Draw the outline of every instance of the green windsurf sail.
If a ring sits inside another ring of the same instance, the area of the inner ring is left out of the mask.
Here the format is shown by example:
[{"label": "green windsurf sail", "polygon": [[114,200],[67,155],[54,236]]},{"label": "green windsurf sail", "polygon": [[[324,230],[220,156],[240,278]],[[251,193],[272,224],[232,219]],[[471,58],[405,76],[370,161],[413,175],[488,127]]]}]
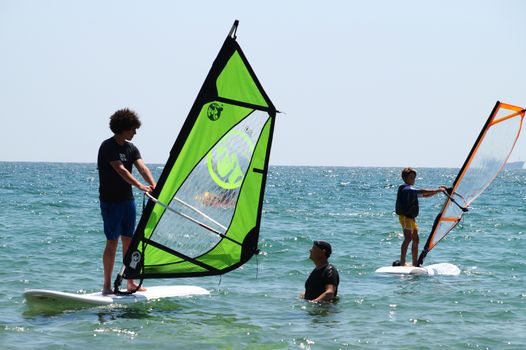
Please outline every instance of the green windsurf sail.
[{"label": "green windsurf sail", "polygon": [[236,40],[237,20],[233,26],[211,68],[174,144],[156,187],[142,214],[115,285],[116,292],[123,278],[130,279],[193,277],[223,274],[242,265],[258,252],[258,242],[264,193],[276,113],[276,109],[265,92]]}]

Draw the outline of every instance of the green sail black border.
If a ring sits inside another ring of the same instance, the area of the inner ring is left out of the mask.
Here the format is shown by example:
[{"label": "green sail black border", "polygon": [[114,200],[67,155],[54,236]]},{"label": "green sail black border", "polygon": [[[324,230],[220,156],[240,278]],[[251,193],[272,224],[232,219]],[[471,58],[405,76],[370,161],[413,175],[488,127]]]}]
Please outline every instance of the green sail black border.
[{"label": "green sail black border", "polygon": [[[225,267],[219,268],[203,263],[151,241],[144,235],[147,224],[156,204],[150,200],[145,207],[124,261],[124,265],[115,283],[116,290],[122,279],[139,278],[159,278],[192,277],[222,274],[237,268],[245,263],[257,252],[257,248],[261,219],[261,215],[275,120],[277,111],[260,83],[236,39],[238,21],[236,20],[222,47],[217,55],[192,107],[172,148],[169,156],[152,197],[158,198],[186,142],[194,127],[204,105],[216,101],[269,113],[269,119],[263,129],[261,137],[268,137],[263,169],[250,167],[247,171],[253,171],[261,174],[261,186],[255,226],[247,235],[248,239],[242,240],[242,253],[238,262]],[[197,271],[170,273],[144,273],[144,256],[135,267],[131,268],[133,253],[139,250],[144,253],[148,244],[202,267],[202,271]],[[223,96],[219,96],[217,85],[222,83],[221,79],[229,62],[237,62],[243,66],[251,79],[242,82],[255,87],[258,92],[258,95],[244,96],[242,92],[229,88],[229,82],[223,85]],[[245,118],[253,113],[249,112]]]}]

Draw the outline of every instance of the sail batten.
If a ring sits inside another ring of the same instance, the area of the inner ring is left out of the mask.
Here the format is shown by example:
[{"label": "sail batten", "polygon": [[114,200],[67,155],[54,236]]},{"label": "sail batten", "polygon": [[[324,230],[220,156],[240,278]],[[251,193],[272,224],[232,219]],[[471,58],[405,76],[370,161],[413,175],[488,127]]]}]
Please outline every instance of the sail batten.
[{"label": "sail batten", "polygon": [[418,263],[422,264],[425,257],[447,234],[457,226],[467,209],[485,190],[498,175],[505,165],[519,137],[525,112],[524,108],[503,103],[498,101],[494,107],[456,178],[450,191],[451,195],[447,195],[441,210],[435,220],[430,234],[420,255]]},{"label": "sail batten", "polygon": [[272,111],[272,107],[265,107],[253,104],[246,102],[237,101],[222,97],[217,97],[216,101],[218,102],[222,102],[242,107],[253,109],[257,109],[270,112]]},{"label": "sail batten", "polygon": [[522,114],[524,115],[524,114],[526,110],[524,109],[520,109],[522,110],[519,110],[506,116],[502,117],[499,119],[494,120],[491,124],[492,125],[497,124],[508,119],[518,116]]},{"label": "sail batten", "polygon": [[222,274],[239,267],[258,252],[258,242],[264,193],[275,120],[277,111],[260,83],[236,39],[237,25],[236,21],[219,52],[175,141],[156,187],[144,210],[125,258],[122,278],[158,278],[193,277]]},{"label": "sail batten", "polygon": [[[213,267],[209,265],[203,263],[198,260],[180,253],[174,250],[172,250],[166,247],[167,246],[160,245],[156,242],[145,238],[144,242],[153,246],[170,254],[172,254],[182,259],[186,262],[189,262],[210,271],[215,271],[217,270]],[[153,264],[150,266],[154,267],[158,267],[170,265],[170,263],[166,263],[164,264]]]}]

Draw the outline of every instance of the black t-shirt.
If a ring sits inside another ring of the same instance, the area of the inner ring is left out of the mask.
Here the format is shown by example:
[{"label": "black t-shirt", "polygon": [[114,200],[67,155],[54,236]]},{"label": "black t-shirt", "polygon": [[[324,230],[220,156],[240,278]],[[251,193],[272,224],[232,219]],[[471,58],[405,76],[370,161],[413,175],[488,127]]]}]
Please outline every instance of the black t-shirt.
[{"label": "black t-shirt", "polygon": [[331,284],[335,286],[335,292],[334,296],[336,297],[339,283],[339,276],[338,272],[334,266],[330,264],[328,264],[320,268],[315,268],[311,273],[305,283],[305,292],[304,299],[309,300],[313,300],[320,296],[326,289],[326,285]]},{"label": "black t-shirt", "polygon": [[103,141],[99,149],[97,162],[99,174],[99,186],[100,200],[107,202],[115,202],[129,200],[133,199],[132,186],[125,181],[111,166],[110,162],[120,160],[128,171],[132,172],[132,168],[135,161],[142,158],[139,151],[131,142],[125,142],[122,146],[117,143],[113,136],[107,140]]}]

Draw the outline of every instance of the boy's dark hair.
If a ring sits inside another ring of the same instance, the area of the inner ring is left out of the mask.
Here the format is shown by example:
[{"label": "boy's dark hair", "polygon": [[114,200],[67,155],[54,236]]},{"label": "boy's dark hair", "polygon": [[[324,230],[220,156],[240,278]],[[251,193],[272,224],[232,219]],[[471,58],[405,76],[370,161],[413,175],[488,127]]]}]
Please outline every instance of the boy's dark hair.
[{"label": "boy's dark hair", "polygon": [[110,118],[110,124],[109,124],[111,131],[116,134],[120,134],[124,131],[134,128],[140,128],[141,123],[137,114],[133,111],[127,108],[125,108],[116,111]]},{"label": "boy's dark hair", "polygon": [[416,170],[410,167],[407,167],[402,170],[401,176],[404,181],[406,181],[407,176],[412,173],[414,173],[416,176]]}]

